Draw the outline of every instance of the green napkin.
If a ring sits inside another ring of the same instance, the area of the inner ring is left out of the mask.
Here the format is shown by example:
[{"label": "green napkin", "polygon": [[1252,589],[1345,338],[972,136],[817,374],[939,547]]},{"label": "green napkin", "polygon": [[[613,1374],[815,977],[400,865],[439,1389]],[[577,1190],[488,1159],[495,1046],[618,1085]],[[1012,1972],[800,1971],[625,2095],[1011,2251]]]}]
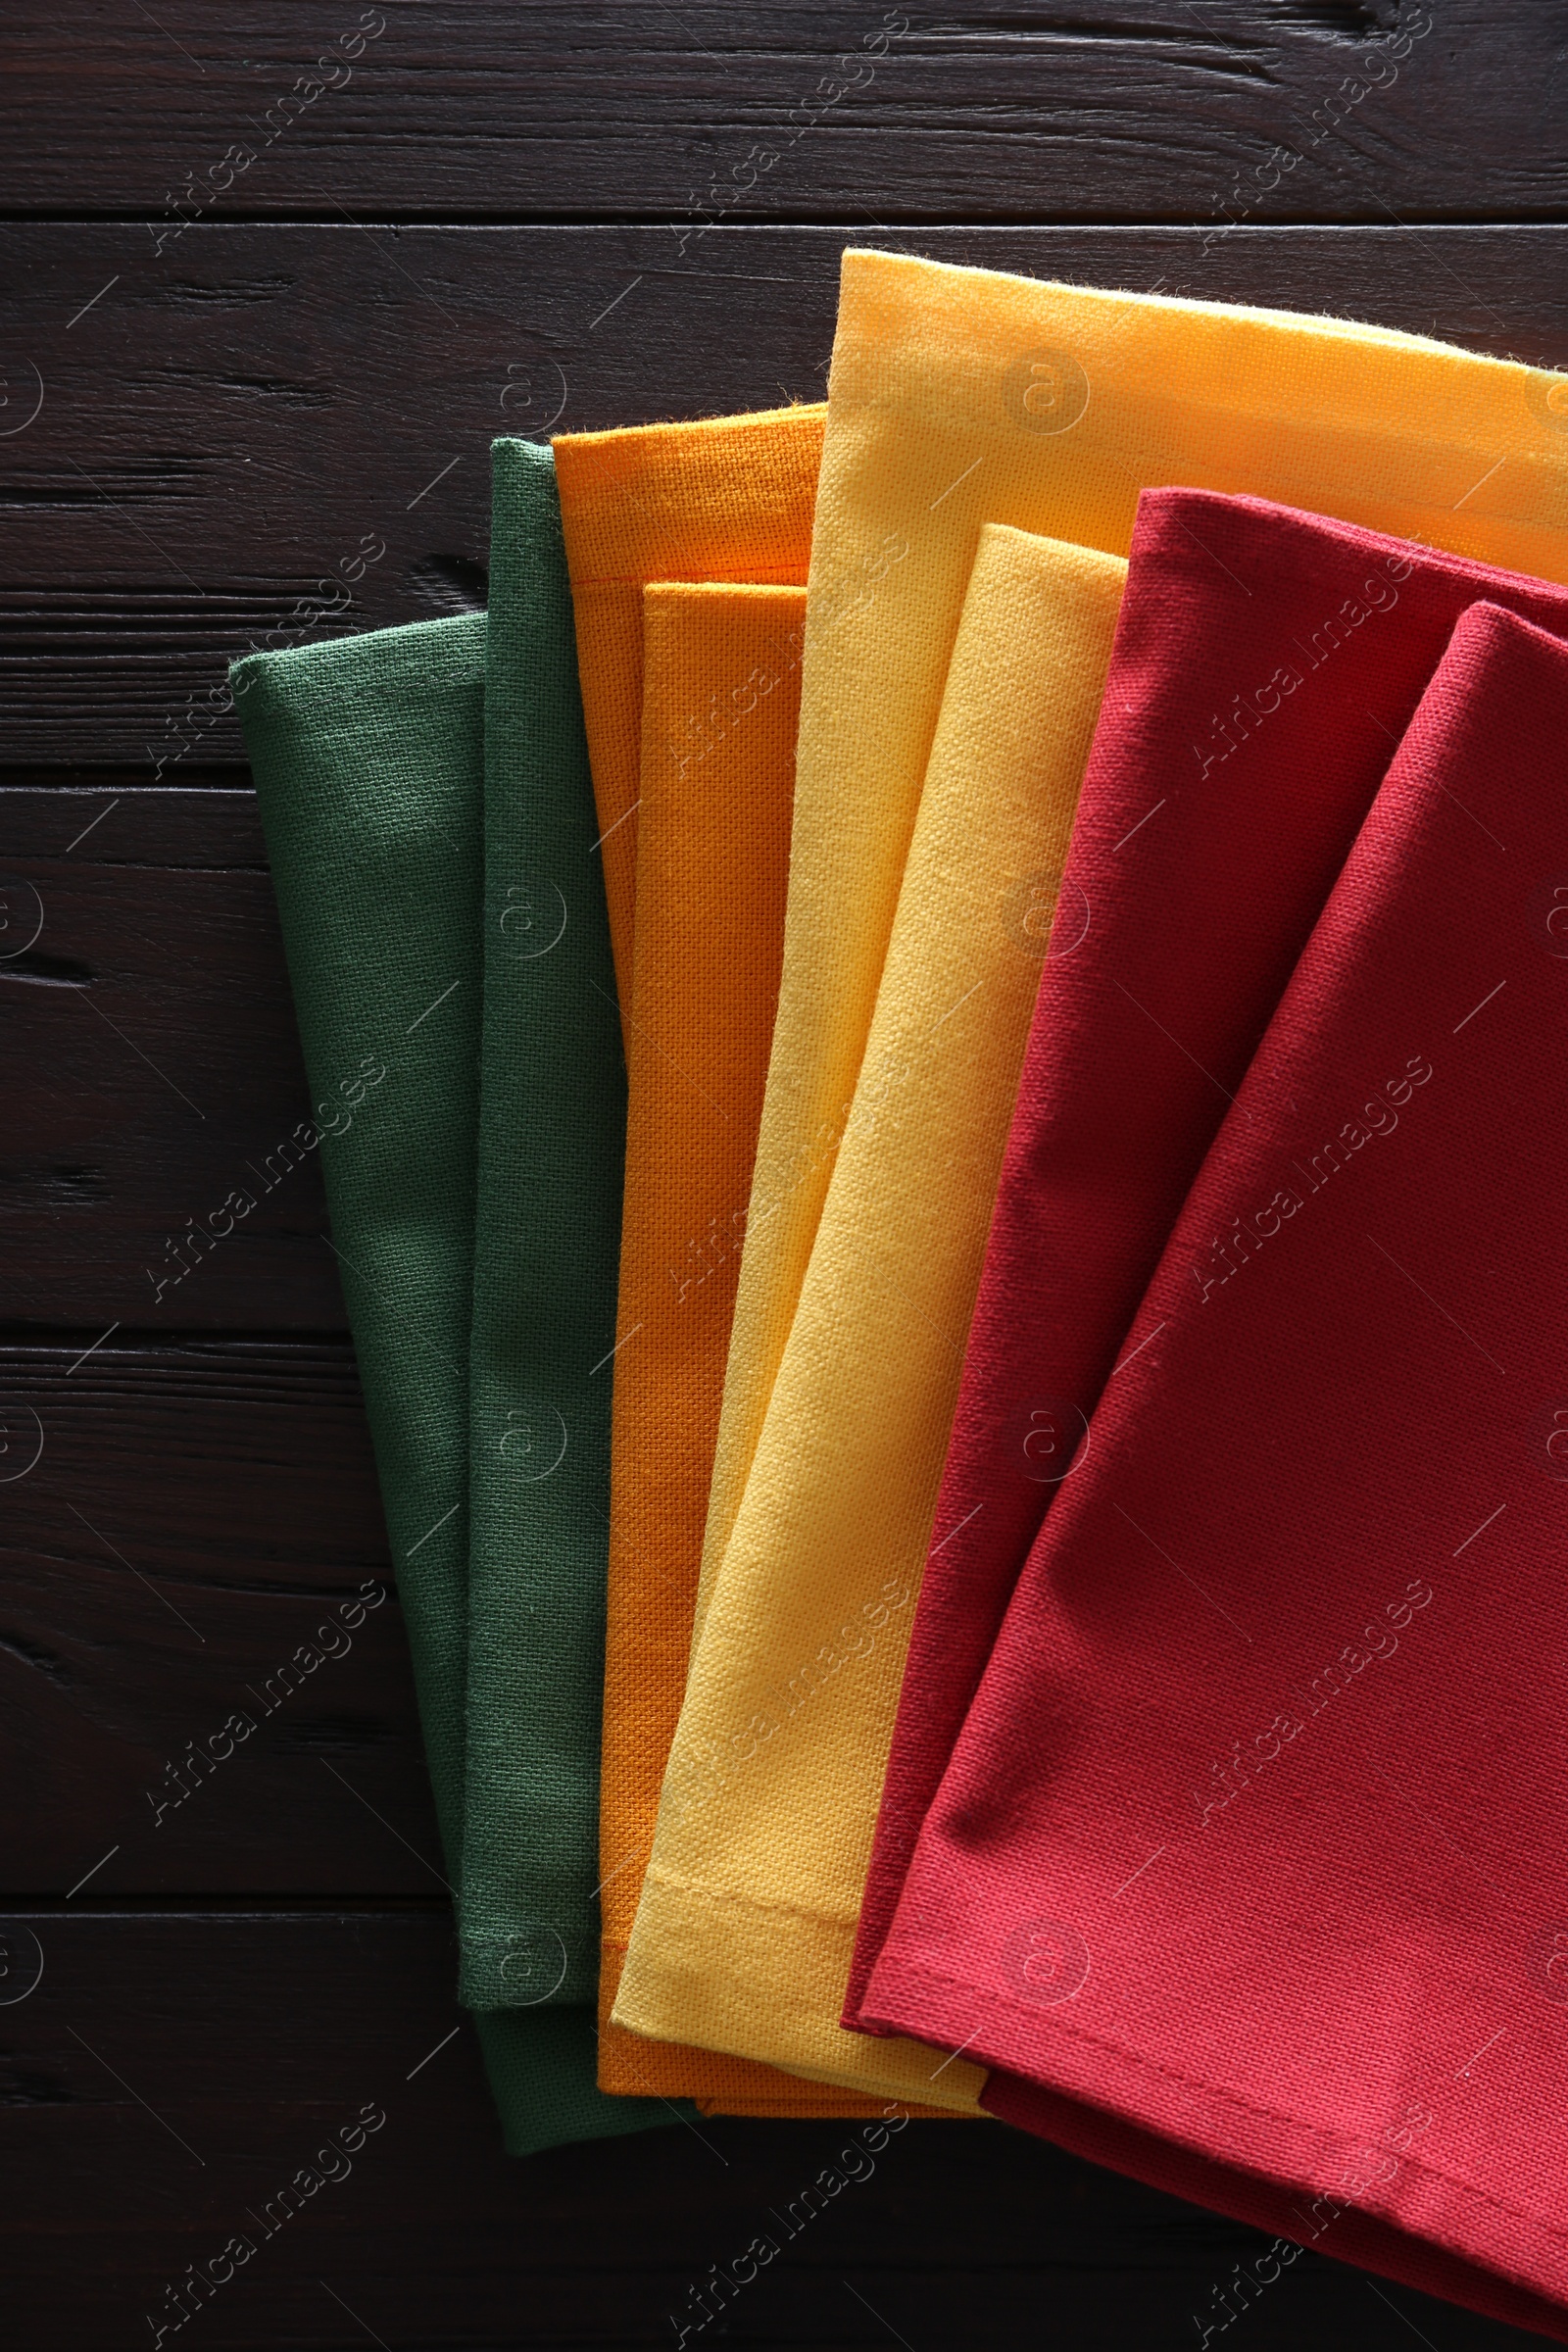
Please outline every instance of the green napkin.
[{"label": "green napkin", "polygon": [[493,444],[493,510],[485,695],[483,1017],[471,1361],[467,1776],[461,1915],[464,2000],[476,2009],[596,2000],[599,1957],[598,1813],[610,1486],[611,1403],[624,1155],[625,1075],[554,463],[548,448],[506,438]]},{"label": "green napkin", "polygon": [[[315,1111],[300,1148],[321,1150],[332,1232],[357,1349],[449,1874],[458,1879],[463,1849],[467,1638],[467,1409],[480,1016],[484,617],[464,616],[241,661],[230,674],[258,789]],[[597,2092],[592,2014],[579,2005],[479,2019],[480,2039],[510,2151],[520,2154],[665,2121],[668,2110]]]}]

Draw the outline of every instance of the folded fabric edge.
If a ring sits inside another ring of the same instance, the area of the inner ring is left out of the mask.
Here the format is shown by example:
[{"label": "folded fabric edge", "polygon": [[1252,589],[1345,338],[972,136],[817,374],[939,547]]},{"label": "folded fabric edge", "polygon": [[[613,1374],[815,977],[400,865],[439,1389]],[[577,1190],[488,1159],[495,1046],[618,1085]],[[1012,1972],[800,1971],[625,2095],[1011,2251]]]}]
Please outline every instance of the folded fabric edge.
[{"label": "folded fabric edge", "polygon": [[[1037,2080],[1041,2009],[897,1956],[879,1963],[868,1990],[865,2008],[885,2032],[907,2032],[901,2019],[917,2008],[924,2029],[978,2054],[991,2069],[982,2100],[1001,2119],[1190,2201],[1200,2200],[1257,2228],[1272,2229],[1303,2245],[1334,2227],[1334,2255],[1516,2325],[1568,2342],[1568,2313],[1500,2269],[1483,2268],[1444,2243],[1441,2224],[1421,2237],[1337,2199],[1313,2182],[1333,2169],[1342,2177],[1361,2151],[1360,2142],[1229,2096],[1216,2086],[1178,2077],[1119,2043],[1075,2034],[1068,2019],[1057,2016],[1050,2085]],[[1561,2259],[1561,2235],[1517,2208],[1500,2209],[1490,2195],[1404,2155],[1403,2162],[1431,2186],[1436,2214],[1462,2217],[1461,2243],[1493,2249],[1501,2263],[1520,2240],[1496,2223],[1499,2209],[1536,2248],[1543,2277]],[[1429,2256],[1443,2282],[1416,2276]],[[1335,2207],[1327,2223],[1312,2218],[1325,2202]],[[1161,2111],[1157,2128],[1142,2120],[1152,2110]],[[1257,2170],[1267,2138],[1269,2173]]]},{"label": "folded fabric edge", "polygon": [[791,402],[773,409],[677,418],[660,419],[633,426],[618,426],[552,436],[551,449],[595,450],[617,444],[635,447],[690,431],[699,424],[708,432],[746,429],[776,424],[781,420],[827,416],[827,403]]},{"label": "folded fabric edge", "polygon": [[[754,1903],[742,1894],[667,1880],[650,1870],[638,1910],[638,1932],[661,1956],[654,1997],[622,1980],[612,2022],[655,2041],[677,2041],[772,2063],[765,2046],[769,2030],[790,2032],[788,2073],[836,2086],[898,2095],[968,2114],[977,2113],[983,2077],[979,2069],[907,2037],[878,2038],[847,2034],[837,2026],[855,1935],[855,1924]],[[680,2023],[666,2019],[666,2005]]]}]

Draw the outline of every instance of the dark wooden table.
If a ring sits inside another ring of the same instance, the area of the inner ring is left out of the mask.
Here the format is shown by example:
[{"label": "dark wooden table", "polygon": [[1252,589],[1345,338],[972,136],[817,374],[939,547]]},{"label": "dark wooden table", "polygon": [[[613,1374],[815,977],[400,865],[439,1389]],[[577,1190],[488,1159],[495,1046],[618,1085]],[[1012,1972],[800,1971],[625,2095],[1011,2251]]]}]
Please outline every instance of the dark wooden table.
[{"label": "dark wooden table", "polygon": [[[846,242],[1101,283],[1336,312],[1568,366],[1564,0],[1099,0],[931,17],[832,0],[557,5],[557,0],[247,0],[219,12],[190,0],[12,0],[0,95],[4,731],[0,744],[0,1739],[5,1788],[0,1962],[0,2198],[7,2344],[60,2352],[155,2343],[257,2347],[633,2346],[675,2342],[689,2291],[834,2159],[834,2126],[714,2123],[512,2162],[501,2155],[464,2017],[396,1607],[386,1606],[217,1774],[174,1806],[180,1760],[309,1637],[324,1607],[390,1570],[315,1166],[300,1168],[163,1304],[170,1250],[307,1111],[270,888],[223,664],[246,646],[470,609],[485,600],[489,438],[735,410],[821,392]],[[995,2127],[912,2126],[705,2335],[757,2346],[1012,2346],[1137,2352],[1199,2343],[1253,2235]],[[1528,2341],[1309,2254],[1234,2325],[1237,2345],[1475,2348]],[[179,2328],[172,2287],[367,2106],[385,2116],[351,2164]]]}]

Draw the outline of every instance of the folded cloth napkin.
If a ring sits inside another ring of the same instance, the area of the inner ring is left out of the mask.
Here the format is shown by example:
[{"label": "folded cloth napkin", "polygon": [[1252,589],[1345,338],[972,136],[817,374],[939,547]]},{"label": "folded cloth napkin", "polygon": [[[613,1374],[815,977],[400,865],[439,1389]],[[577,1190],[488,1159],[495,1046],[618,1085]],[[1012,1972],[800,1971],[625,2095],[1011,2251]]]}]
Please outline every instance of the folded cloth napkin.
[{"label": "folded cloth napkin", "polygon": [[[1077,1456],[1085,1428],[1184,1197],[1460,612],[1487,596],[1568,637],[1568,592],[1264,502],[1200,492],[1157,491],[1142,499],[1117,640],[1013,1118],[916,1620],[849,1993],[851,2016],[895,1905],[907,1855],[957,1736],[1031,1541]],[[1496,854],[1481,819],[1472,828],[1478,855]]]},{"label": "folded cloth napkin", "polygon": [[843,2033],[839,2016],[910,1621],[1040,962],[1028,911],[1059,874],[1105,675],[1125,564],[995,525],[982,533],[921,801],[870,1040],[800,1304],[739,1515],[695,1651],[615,2017],[641,2033],[734,2052],[871,2092],[973,2112],[981,2078],[972,2066]]},{"label": "folded cloth napkin", "polygon": [[[644,585],[651,581],[723,581],[805,586],[825,411],[816,405],[724,417],[562,436],[554,442],[575,614],[580,679],[597,804],[615,965],[622,1006],[629,1004],[640,767]],[[707,710],[683,714],[687,744],[695,749],[712,715]]]},{"label": "folded cloth napkin", "polygon": [[742,2060],[644,2040],[609,2021],[654,1829],[662,1776],[684,1688],[714,1430],[777,984],[787,880],[804,588],[667,584],[644,590],[642,741],[629,1036],[626,1197],[613,1364],[614,1396],[601,1811],[602,1941],[599,2082],[607,2091],[694,2095],[708,2111],[788,2115],[845,2113],[845,2098]]},{"label": "folded cloth napkin", "polygon": [[[1559,2103],[1568,1949],[1562,1719],[1568,1693],[1555,1561],[1568,1502],[1568,1421],[1559,1340],[1568,1277],[1558,1205],[1568,1128],[1557,1052],[1568,1010],[1561,752],[1568,725],[1568,648],[1507,612],[1478,604],[1459,622],[1176,1224],[1078,1468],[1047,1519],[933,1810],[865,2000],[878,2023],[968,2048],[1004,2071],[986,2090],[996,2112],[1269,2230],[1507,2321],[1568,2340],[1568,2237],[1562,2219]],[[1224,2300],[1196,2318],[1201,2341],[1225,2324]]]},{"label": "folded cloth napkin", "polygon": [[741,1274],[705,1552],[704,1594],[728,1537],[785,1343],[868,1031],[906,852],[977,534],[986,519],[1125,555],[1140,487],[1176,482],[1271,496],[1550,577],[1568,578],[1568,445],[1545,400],[1552,376],[1423,340],[1315,318],[1042,283],[884,253],[845,254],[809,585],[790,903],[778,1015],[754,1183],[775,1213],[751,1225]]},{"label": "folded cloth napkin", "polygon": [[551,452],[509,438],[494,444],[492,545],[484,699],[483,1010],[471,1343],[467,1731],[461,1921],[464,2000],[476,2009],[595,2003],[599,1977],[598,1816],[610,1474],[610,1378],[604,1359],[613,1344],[624,1146],[625,1080],[595,814],[576,675],[572,616]]},{"label": "folded cloth napkin", "polygon": [[[416,1687],[447,1869],[455,1882],[462,1871],[467,1646],[468,1376],[480,1025],[485,619],[466,615],[243,661],[230,673],[259,795],[316,1119],[296,1133],[302,1152],[320,1143],[335,1254],[342,1273]],[[515,2154],[669,2121],[667,2106],[609,2099],[596,2088],[592,2012],[580,2006],[479,2019],[479,2037],[510,2150]]]}]

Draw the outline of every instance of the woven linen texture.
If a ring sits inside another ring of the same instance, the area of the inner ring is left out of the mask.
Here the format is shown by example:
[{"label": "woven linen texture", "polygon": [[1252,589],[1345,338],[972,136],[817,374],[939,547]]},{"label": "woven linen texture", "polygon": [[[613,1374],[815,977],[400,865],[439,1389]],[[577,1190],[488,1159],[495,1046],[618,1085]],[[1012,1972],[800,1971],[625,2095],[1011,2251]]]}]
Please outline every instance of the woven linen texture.
[{"label": "woven linen texture", "polygon": [[1191,1182],[1459,614],[1485,595],[1568,638],[1568,592],[1264,502],[1161,490],[1142,501],[1116,645],[1012,1122],[915,1624],[851,1984],[852,2012],[895,1905],[907,1855],[970,1703],[1030,1544],[1077,1458],[1087,1424]]},{"label": "woven linen texture", "polygon": [[[467,1684],[468,1380],[480,1029],[485,620],[467,615],[244,661],[231,673],[265,828],[313,1103],[329,1207],[410,1645],[448,1877],[461,1882]],[[579,2005],[478,2020],[479,2037],[510,2151],[518,2154],[670,2120],[658,2104],[613,2101],[597,2091],[592,2010]]]},{"label": "woven linen texture", "polygon": [[[825,410],[815,405],[725,417],[561,436],[554,442],[576,623],[579,669],[597,803],[614,959],[622,1004],[629,1004],[640,778],[644,586],[651,581],[749,582],[803,586],[807,578]],[[687,714],[695,743],[707,712]]]},{"label": "woven linen texture", "polygon": [[[843,2033],[839,2015],[907,1636],[1006,1129],[1039,974],[1039,947],[1023,916],[1043,872],[1059,873],[1104,678],[1125,567],[1121,560],[998,527],[982,534],[921,803],[870,1041],[802,1298],[742,1509],[697,1645],[616,2013],[622,2022],[873,2091],[971,2111],[979,2080],[972,2067]],[[748,1241],[764,1206],[754,1190]]]},{"label": "woven linen texture", "polygon": [[988,519],[1125,556],[1142,487],[1180,483],[1277,499],[1547,578],[1568,579],[1568,443],[1546,399],[1555,378],[1538,370],[1352,322],[1038,282],[884,253],[845,253],[808,590],[791,891],[778,1015],[753,1182],[774,1213],[750,1222],[726,1379],[698,1617],[730,1536],[788,1335],[865,1048],[915,812],[979,528]]},{"label": "woven linen texture", "polygon": [[1077,1469],[1046,1520],[919,1845],[865,2002],[879,2024],[970,2045],[998,2068],[985,2096],[998,2113],[1165,2187],[1499,2319],[1568,2340],[1558,2123],[1564,1928],[1561,1606],[1555,1572],[1564,1516],[1560,1332],[1568,1286],[1558,1202],[1568,1116],[1555,1052],[1565,1013],[1562,772],[1568,648],[1510,613],[1481,603],[1462,615],[1177,1221]]}]

